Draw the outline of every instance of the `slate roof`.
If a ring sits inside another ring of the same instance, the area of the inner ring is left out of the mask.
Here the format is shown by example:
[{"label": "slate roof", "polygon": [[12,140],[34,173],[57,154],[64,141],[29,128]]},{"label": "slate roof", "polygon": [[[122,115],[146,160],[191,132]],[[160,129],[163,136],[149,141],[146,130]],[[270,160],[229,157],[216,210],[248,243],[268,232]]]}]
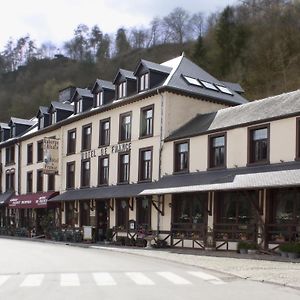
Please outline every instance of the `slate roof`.
[{"label": "slate roof", "polygon": [[223,81],[221,81],[224,85],[228,87],[232,90],[238,93],[245,93],[245,91],[241,86],[239,83],[235,83]]},{"label": "slate roof", "polygon": [[96,81],[92,89],[92,91],[93,91],[97,83],[101,88],[112,90],[115,90],[115,87],[113,83],[112,82],[100,79],[96,79]]},{"label": "slate roof", "polygon": [[292,92],[250,102],[246,104],[240,105],[233,107],[222,109],[216,112],[205,114],[200,114],[177,130],[173,132],[170,136],[166,138],[166,141],[204,134],[213,131],[222,130],[228,128],[245,125],[245,124],[257,122],[263,122],[266,120],[274,118],[287,116],[300,113],[300,89]]},{"label": "slate roof", "polygon": [[115,198],[134,197],[138,195],[142,191],[147,188],[153,187],[153,183],[141,183],[137,184],[117,185],[110,186],[82,189],[69,190],[47,201],[49,202],[62,201],[80,200],[91,199],[102,199]]},{"label": "slate roof", "polygon": [[142,192],[141,195],[146,195],[182,192],[208,191],[219,190],[228,190],[243,189],[260,188],[276,186],[276,187],[295,186],[300,184],[300,162],[289,162],[279,164],[265,165],[250,167],[206,171],[177,175],[171,175],[165,176],[155,184],[155,186]]},{"label": "slate roof", "polygon": [[93,98],[93,95],[90,90],[85,88],[86,89],[80,88],[76,88],[76,89],[73,95],[71,100],[73,100],[75,94],[77,93],[82,97]]},{"label": "slate roof", "polygon": [[[202,80],[207,82],[224,86],[223,82],[220,81],[205,71],[200,67],[188,59],[183,55],[175,71],[174,68],[171,73],[167,79],[164,85],[172,88],[191,93],[224,103],[234,105],[243,104],[249,102],[243,97],[237,93],[228,86],[225,85],[232,93],[232,95],[227,94],[217,91],[193,85],[187,83],[183,76],[188,76],[197,79]],[[167,63],[162,64],[167,66]]]},{"label": "slate roof", "polygon": [[6,123],[1,123],[0,121],[0,128],[9,129],[10,129],[9,125]]},{"label": "slate roof", "polygon": [[118,77],[120,75],[126,78],[136,80],[136,78],[133,73],[132,71],[127,70],[123,69],[119,69],[116,75],[114,81],[113,79],[113,84],[115,84]]},{"label": "slate roof", "polygon": [[57,101],[52,101],[51,104],[55,109],[57,109],[69,111],[74,111],[74,106],[70,104],[66,103],[62,103]]},{"label": "slate roof", "polygon": [[172,70],[172,68],[156,63],[142,59],[138,65],[134,73],[134,75],[136,75],[139,68],[142,63],[147,69],[151,70],[163,73],[170,74]]},{"label": "slate roof", "polygon": [[48,107],[44,106],[40,106],[39,108],[39,112],[40,112],[45,115],[45,114],[49,114],[48,111]]},{"label": "slate roof", "polygon": [[28,126],[32,126],[36,124],[36,122],[32,120],[24,119],[19,118],[11,117],[10,122],[17,124],[20,124]]}]

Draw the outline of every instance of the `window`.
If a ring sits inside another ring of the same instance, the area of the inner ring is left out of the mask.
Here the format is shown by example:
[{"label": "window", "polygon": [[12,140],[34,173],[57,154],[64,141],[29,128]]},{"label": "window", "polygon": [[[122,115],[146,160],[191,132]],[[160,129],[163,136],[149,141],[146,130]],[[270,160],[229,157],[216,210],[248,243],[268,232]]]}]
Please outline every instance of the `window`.
[{"label": "window", "polygon": [[68,131],[67,142],[67,153],[68,155],[76,153],[76,129],[73,129]]},{"label": "window", "polygon": [[140,137],[148,137],[153,136],[153,116],[154,106],[152,105],[141,109],[141,120],[140,127]]},{"label": "window", "polygon": [[37,162],[42,162],[43,160],[43,141],[38,141],[37,144]]},{"label": "window", "polygon": [[143,229],[150,230],[151,228],[151,198],[149,197],[142,197],[136,199],[137,209],[137,223],[138,229]]},{"label": "window", "polygon": [[1,129],[0,132],[0,141],[3,142],[5,140],[5,136],[4,129]]},{"label": "window", "polygon": [[174,143],[174,172],[188,172],[189,166],[189,144],[186,140],[185,142],[180,142]]},{"label": "window", "polygon": [[126,97],[126,91],[127,85],[126,81],[123,82],[118,85],[118,99],[125,97]]},{"label": "window", "polygon": [[6,165],[13,164],[15,163],[15,147],[13,146],[9,146],[11,147],[7,147],[6,150]]},{"label": "window", "polygon": [[120,115],[120,120],[119,137],[119,141],[121,142],[130,141],[131,139],[131,112],[123,114]]},{"label": "window", "polygon": [[199,81],[195,78],[187,76],[183,76],[186,81],[191,85],[196,85],[194,86],[202,87],[202,86]]},{"label": "window", "polygon": [[10,134],[11,132],[11,137],[15,137],[16,135],[16,125],[13,124],[11,127],[11,131]]},{"label": "window", "polygon": [[32,193],[33,191],[33,172],[27,172],[27,193]]},{"label": "window", "polygon": [[225,135],[219,135],[217,136],[209,136],[209,168],[212,168],[225,167],[226,154],[225,141],[226,140]]},{"label": "window", "polygon": [[33,144],[28,144],[27,147],[27,164],[32,164],[33,162]]},{"label": "window", "polygon": [[96,107],[99,107],[103,105],[104,103],[104,93],[105,92],[101,91],[100,92],[96,94]]},{"label": "window", "polygon": [[99,133],[100,133],[99,138],[99,146],[108,146],[110,143],[110,118],[104,120],[100,120]]},{"label": "window", "polygon": [[233,95],[233,94],[229,89],[224,86],[223,86],[216,84],[216,86],[221,92],[226,94]]},{"label": "window", "polygon": [[42,170],[38,170],[37,173],[37,192],[43,192],[43,172]]},{"label": "window", "polygon": [[15,173],[13,172],[7,172],[6,175],[6,191],[13,191],[15,187]]},{"label": "window", "polygon": [[145,73],[147,74],[143,74],[139,79],[139,91],[143,91],[149,89],[149,73]]},{"label": "window", "polygon": [[201,84],[202,83],[205,88],[217,91],[219,91],[214,84],[206,81],[200,80]]},{"label": "window", "polygon": [[297,124],[296,122],[297,126],[296,131],[297,138],[296,136],[296,146],[297,144],[296,151],[296,159],[300,160],[300,118],[297,118],[296,120]]},{"label": "window", "polygon": [[48,191],[54,191],[55,189],[55,174],[48,174]]},{"label": "window", "polygon": [[91,148],[91,141],[92,129],[92,125],[90,124],[82,127],[82,151],[90,150]]},{"label": "window", "polygon": [[120,153],[119,156],[119,171],[118,182],[121,183],[129,183],[130,164],[130,157],[129,153]]},{"label": "window", "polygon": [[251,128],[249,130],[249,163],[261,163],[268,162],[269,158],[269,125],[267,126]]},{"label": "window", "polygon": [[139,159],[139,181],[151,181],[152,179],[152,146],[151,148],[141,149],[140,148]]},{"label": "window", "polygon": [[98,164],[98,185],[107,185],[109,181],[109,157],[107,156],[103,156],[105,157],[99,157]]},{"label": "window", "polygon": [[83,160],[81,163],[81,187],[89,187],[90,185],[90,161],[89,159],[87,160]]},{"label": "window", "polygon": [[129,213],[129,206],[128,199],[116,199],[116,226],[117,226],[119,230],[125,230],[127,229]]},{"label": "window", "polygon": [[75,102],[76,108],[76,113],[81,113],[83,110],[83,100],[81,99]]},{"label": "window", "polygon": [[55,124],[57,120],[57,112],[55,111],[53,111],[51,115],[51,124]]},{"label": "window", "polygon": [[74,226],[75,224],[75,201],[66,201],[65,204],[65,212],[66,224],[69,225]]},{"label": "window", "polygon": [[40,129],[44,128],[44,116],[40,116],[38,120],[38,129]]},{"label": "window", "polygon": [[68,164],[67,162],[66,173],[67,176],[66,181],[66,188],[69,189],[74,188],[75,186],[75,162],[69,162]]}]

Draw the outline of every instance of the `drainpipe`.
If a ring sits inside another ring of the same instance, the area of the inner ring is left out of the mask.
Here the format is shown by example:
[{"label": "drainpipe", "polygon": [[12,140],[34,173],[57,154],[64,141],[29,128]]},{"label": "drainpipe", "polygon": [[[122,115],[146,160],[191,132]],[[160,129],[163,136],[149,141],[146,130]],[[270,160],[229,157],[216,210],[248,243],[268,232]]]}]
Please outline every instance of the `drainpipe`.
[{"label": "drainpipe", "polygon": [[[163,140],[163,136],[164,116],[164,96],[160,93],[159,89],[157,89],[157,93],[160,97],[160,138],[159,157],[159,163],[158,178],[160,181],[162,174],[162,156],[163,144],[164,144]],[[157,237],[159,236],[160,226],[160,214],[158,210],[157,215]],[[161,195],[158,195],[158,208],[161,208]]]},{"label": "drainpipe", "polygon": [[18,149],[18,159],[17,164],[18,164],[17,168],[18,172],[18,176],[17,178],[18,182],[17,187],[18,187],[18,191],[17,191],[20,196],[21,192],[20,194],[21,188],[21,148],[20,143],[16,143],[16,145]]}]

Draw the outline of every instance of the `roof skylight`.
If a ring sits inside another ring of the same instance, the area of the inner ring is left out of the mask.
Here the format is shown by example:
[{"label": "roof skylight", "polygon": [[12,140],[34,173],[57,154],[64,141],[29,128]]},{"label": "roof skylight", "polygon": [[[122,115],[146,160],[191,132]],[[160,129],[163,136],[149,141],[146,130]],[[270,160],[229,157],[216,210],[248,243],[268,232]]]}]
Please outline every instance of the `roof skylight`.
[{"label": "roof skylight", "polygon": [[202,87],[202,86],[198,80],[192,77],[186,76],[183,75],[184,78],[189,84],[197,86]]},{"label": "roof skylight", "polygon": [[231,95],[233,95],[233,94],[227,87],[216,84],[217,88],[223,93]]},{"label": "roof skylight", "polygon": [[208,89],[215,90],[215,91],[219,91],[214,84],[211,83],[206,81],[200,80],[200,81],[204,86],[205,87]]}]

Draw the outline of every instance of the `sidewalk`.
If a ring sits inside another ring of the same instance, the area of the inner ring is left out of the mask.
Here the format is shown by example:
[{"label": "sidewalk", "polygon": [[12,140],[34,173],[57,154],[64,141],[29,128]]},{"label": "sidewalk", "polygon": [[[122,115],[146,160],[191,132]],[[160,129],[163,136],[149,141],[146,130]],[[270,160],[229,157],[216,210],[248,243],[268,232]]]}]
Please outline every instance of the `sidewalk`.
[{"label": "sidewalk", "polygon": [[229,251],[205,251],[189,249],[178,249],[174,248],[160,249],[151,249],[130,247],[106,245],[102,244],[72,243],[60,242],[48,240],[36,240],[27,238],[1,237],[0,238],[5,238],[65,245],[77,247],[82,247],[102,250],[107,251],[114,251],[129,254],[138,255],[171,261],[184,264],[201,267],[208,270],[220,272],[224,274],[236,276],[240,278],[256,281],[266,282],[290,287],[300,289],[300,259],[291,261],[279,256],[272,256],[260,254],[247,254],[243,255]]}]

